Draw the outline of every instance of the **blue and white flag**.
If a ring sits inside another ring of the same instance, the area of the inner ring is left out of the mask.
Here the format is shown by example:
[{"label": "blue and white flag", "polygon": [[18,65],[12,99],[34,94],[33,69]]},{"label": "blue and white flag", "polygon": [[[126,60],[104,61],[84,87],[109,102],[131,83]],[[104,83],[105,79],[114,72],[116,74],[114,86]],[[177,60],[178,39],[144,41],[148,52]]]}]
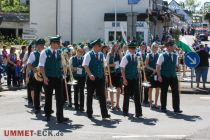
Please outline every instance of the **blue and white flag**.
[{"label": "blue and white flag", "polygon": [[138,4],[140,1],[141,0],[128,0],[128,4]]}]

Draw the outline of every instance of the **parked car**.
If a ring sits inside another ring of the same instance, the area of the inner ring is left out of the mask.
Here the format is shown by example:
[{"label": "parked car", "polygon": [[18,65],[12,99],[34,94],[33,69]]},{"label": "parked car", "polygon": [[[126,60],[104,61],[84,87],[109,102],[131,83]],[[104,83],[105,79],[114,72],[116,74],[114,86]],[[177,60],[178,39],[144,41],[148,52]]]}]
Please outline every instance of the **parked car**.
[{"label": "parked car", "polygon": [[208,41],[209,32],[205,30],[201,30],[200,34],[199,35],[199,39],[202,41]]}]

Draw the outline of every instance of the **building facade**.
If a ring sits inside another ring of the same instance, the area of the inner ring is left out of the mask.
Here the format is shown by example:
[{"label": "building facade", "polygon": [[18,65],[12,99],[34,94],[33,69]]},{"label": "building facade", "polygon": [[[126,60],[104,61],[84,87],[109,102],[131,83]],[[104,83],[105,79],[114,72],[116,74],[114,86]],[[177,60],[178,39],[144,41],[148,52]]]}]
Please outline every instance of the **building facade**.
[{"label": "building facade", "polygon": [[[30,0],[30,28],[37,30],[36,35],[40,37],[44,37],[59,34],[62,36],[63,41],[66,40],[70,41],[72,43],[76,43],[85,41],[89,41],[98,38],[103,38],[106,42],[114,40],[116,31],[116,39],[120,40],[123,39],[131,39],[136,38],[143,41],[148,42],[151,35],[161,35],[163,31],[162,21],[159,21],[153,17],[148,16],[154,8],[154,0],[142,0],[137,4],[132,6],[128,4],[128,0],[43,0]],[[162,0],[157,0],[158,4],[162,6]],[[117,20],[115,23],[115,18]]]}]

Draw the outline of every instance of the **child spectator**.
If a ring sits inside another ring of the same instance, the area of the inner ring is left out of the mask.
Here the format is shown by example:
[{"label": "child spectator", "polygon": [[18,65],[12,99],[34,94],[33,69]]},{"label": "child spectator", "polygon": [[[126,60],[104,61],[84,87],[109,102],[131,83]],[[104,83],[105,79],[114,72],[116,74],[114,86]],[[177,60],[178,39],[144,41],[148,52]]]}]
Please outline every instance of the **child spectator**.
[{"label": "child spectator", "polygon": [[21,61],[19,60],[16,61],[16,65],[15,72],[18,86],[21,86],[22,84],[22,70]]}]

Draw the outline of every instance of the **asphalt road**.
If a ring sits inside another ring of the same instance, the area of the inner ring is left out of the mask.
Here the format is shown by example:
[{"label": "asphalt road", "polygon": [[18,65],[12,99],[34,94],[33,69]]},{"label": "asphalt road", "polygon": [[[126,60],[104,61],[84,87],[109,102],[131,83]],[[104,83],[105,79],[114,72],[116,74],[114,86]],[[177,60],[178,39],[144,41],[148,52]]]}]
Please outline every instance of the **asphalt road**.
[{"label": "asphalt road", "polygon": [[[56,124],[55,112],[52,119],[48,124],[45,120],[43,109],[44,104],[44,100],[42,100],[42,112],[37,115],[34,114],[32,108],[27,105],[26,95],[26,91],[25,89],[14,91],[6,91],[0,92],[0,140],[24,140],[28,139],[33,140],[76,140],[128,140],[172,140],[176,139],[189,140],[210,140],[210,108],[209,110],[210,102],[210,83],[207,84],[207,89],[203,95],[202,89],[190,88],[190,82],[180,81],[181,91],[188,91],[183,93],[189,93],[187,94],[181,94],[181,108],[184,112],[180,115],[175,114],[172,112],[171,93],[168,94],[168,104],[167,109],[170,111],[166,114],[162,113],[158,110],[151,110],[146,106],[143,107],[143,117],[138,119],[134,117],[134,104],[132,100],[130,100],[129,117],[123,117],[121,111],[118,112],[109,110],[111,116],[111,120],[102,120],[100,114],[100,108],[97,100],[94,100],[93,105],[94,115],[94,119],[88,119],[85,113],[76,112],[73,108],[65,107],[64,114],[66,117],[70,118],[70,122],[67,124]],[[11,136],[11,132],[18,132],[16,131],[33,132],[33,136]],[[54,97],[53,99],[53,110],[56,111]],[[123,97],[122,95],[120,104],[122,108]],[[207,80],[210,81],[210,72]],[[191,42],[193,37],[188,37]],[[187,76],[191,75],[187,72]],[[53,136],[58,134],[60,136]]]},{"label": "asphalt road", "polygon": [[[21,139],[29,139],[33,140],[38,139],[49,139],[57,140],[62,139],[75,140],[73,139],[83,140],[92,139],[97,140],[130,139],[134,140],[139,139],[155,139],[165,139],[204,139],[209,140],[210,136],[209,132],[210,128],[210,95],[188,94],[181,94],[181,108],[184,112],[180,115],[177,115],[172,112],[171,99],[171,95],[169,92],[167,109],[170,110],[167,114],[162,113],[158,110],[151,110],[147,107],[143,107],[143,117],[138,119],[133,117],[134,111],[134,104],[132,100],[130,102],[130,107],[129,112],[131,113],[129,117],[122,116],[122,112],[113,112],[109,111],[111,115],[111,120],[101,120],[100,111],[98,101],[94,100],[93,106],[94,110],[94,119],[88,119],[84,113],[77,112],[73,109],[65,108],[64,115],[72,120],[67,124],[56,124],[55,112],[52,119],[48,124],[45,120],[43,111],[36,116],[33,112],[32,109],[27,106],[26,95],[26,90],[21,90],[17,91],[6,91],[0,93],[0,140]],[[5,136],[6,130],[34,130],[34,136],[23,137]],[[63,132],[63,136],[37,136],[38,130],[42,132],[45,130],[53,130],[53,135],[58,131]],[[55,111],[55,102],[53,99],[53,108]],[[121,96],[121,107],[122,105],[122,100],[123,96]],[[44,103],[42,100],[42,106]]]}]

